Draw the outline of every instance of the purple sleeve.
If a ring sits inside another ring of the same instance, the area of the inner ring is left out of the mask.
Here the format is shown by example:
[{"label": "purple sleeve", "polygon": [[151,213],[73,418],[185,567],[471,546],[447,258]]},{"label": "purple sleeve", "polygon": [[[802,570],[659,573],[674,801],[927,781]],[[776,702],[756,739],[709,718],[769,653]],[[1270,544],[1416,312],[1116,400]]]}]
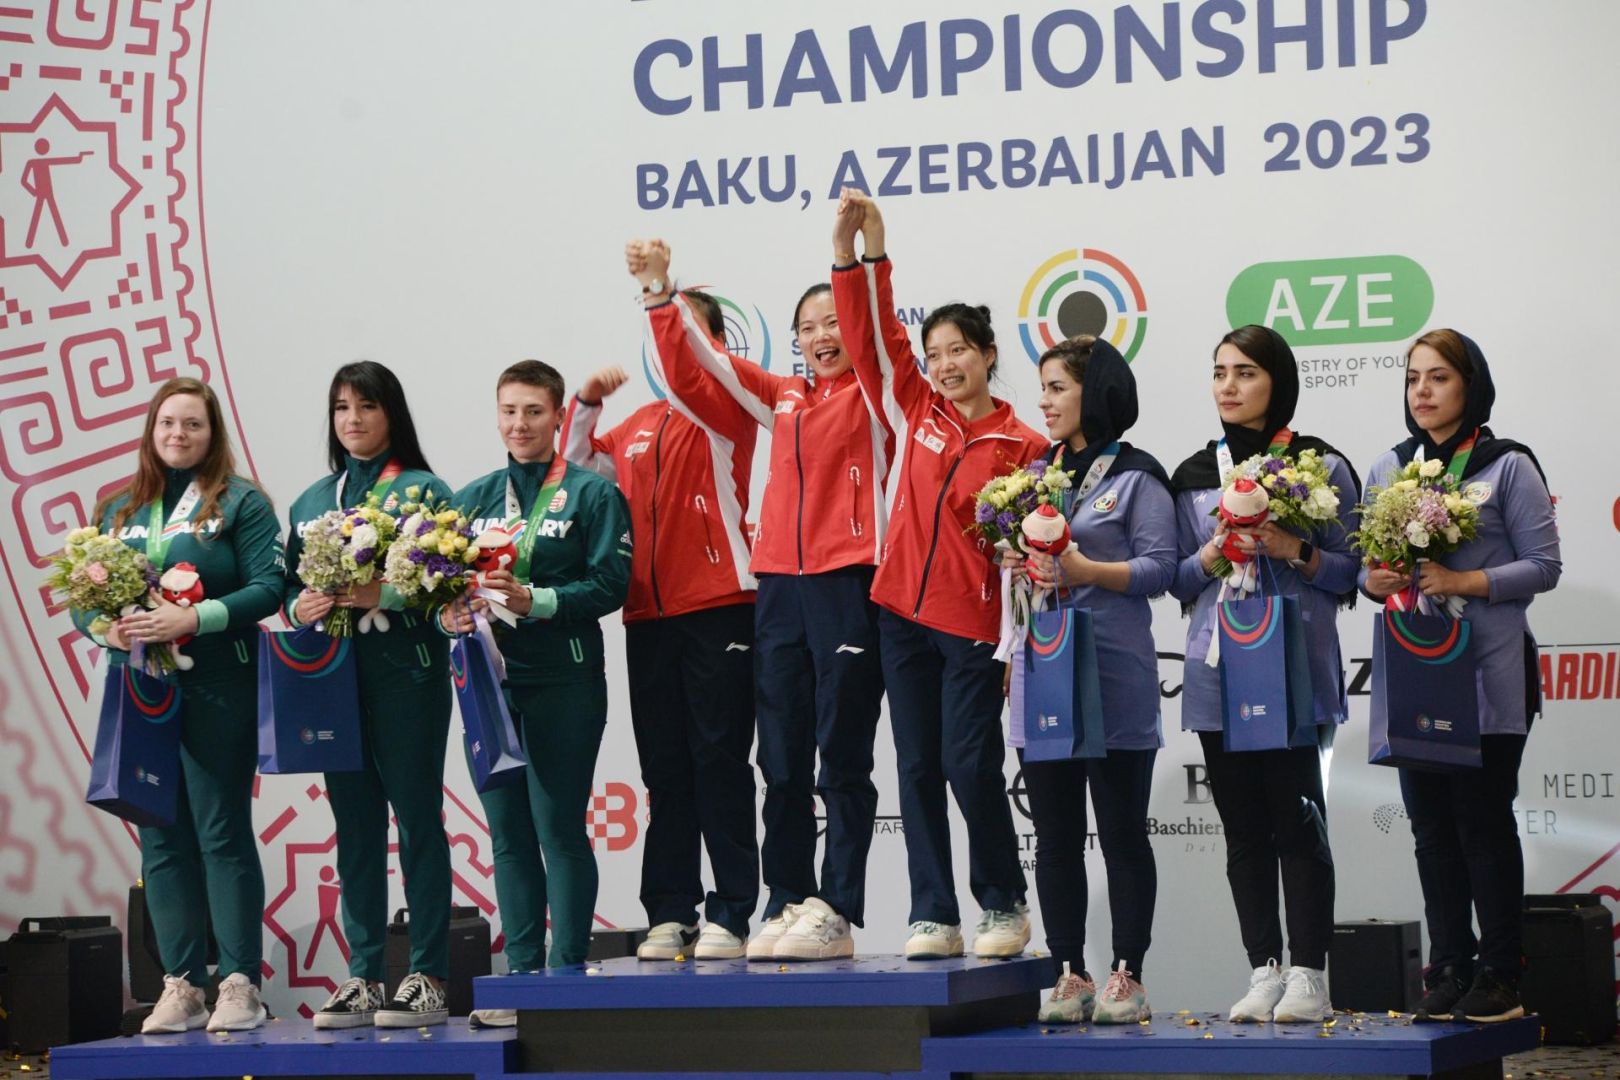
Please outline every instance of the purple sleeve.
[{"label": "purple sleeve", "polygon": [[1344,461],[1335,455],[1329,455],[1327,461],[1331,482],[1338,488],[1340,499],[1338,521],[1314,530],[1313,542],[1321,554],[1316,576],[1308,582],[1310,586],[1335,595],[1351,592],[1357,587],[1360,558],[1350,547],[1348,536],[1358,527],[1359,515],[1355,509],[1358,494],[1350,470]]},{"label": "purple sleeve", "polygon": [[1138,472],[1134,483],[1128,521],[1132,557],[1127,560],[1130,576],[1126,595],[1157,597],[1169,588],[1177,573],[1176,512],[1170,493],[1163,485],[1146,474]]},{"label": "purple sleeve", "polygon": [[1170,592],[1181,603],[1192,603],[1212,580],[1205,572],[1198,555],[1199,550],[1213,532],[1213,522],[1206,513],[1201,513],[1195,500],[1198,492],[1184,491],[1177,494],[1174,499],[1178,563]]},{"label": "purple sleeve", "polygon": [[1489,586],[1489,603],[1526,599],[1555,587],[1561,575],[1561,554],[1555,516],[1550,496],[1539,474],[1522,454],[1516,452],[1507,456],[1503,470],[1502,510],[1515,560],[1506,564],[1484,568]]}]

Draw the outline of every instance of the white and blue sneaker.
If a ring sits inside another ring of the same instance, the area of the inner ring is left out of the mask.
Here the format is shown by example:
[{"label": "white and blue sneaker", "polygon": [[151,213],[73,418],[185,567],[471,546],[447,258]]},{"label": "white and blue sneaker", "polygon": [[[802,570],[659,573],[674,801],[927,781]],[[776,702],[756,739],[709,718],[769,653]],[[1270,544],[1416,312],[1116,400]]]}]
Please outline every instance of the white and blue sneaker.
[{"label": "white and blue sneaker", "polygon": [[1019,902],[1012,911],[984,911],[977,925],[974,946],[974,954],[981,958],[1005,958],[1020,956],[1030,941],[1031,933],[1027,904]]},{"label": "white and blue sneaker", "polygon": [[936,960],[962,956],[964,952],[964,942],[959,925],[941,923],[928,920],[920,920],[911,924],[904,951],[905,958],[909,960]]},{"label": "white and blue sneaker", "polygon": [[637,949],[636,956],[639,961],[671,961],[681,957],[689,957],[693,946],[698,938],[698,926],[686,925],[675,922],[665,922],[653,926]]}]

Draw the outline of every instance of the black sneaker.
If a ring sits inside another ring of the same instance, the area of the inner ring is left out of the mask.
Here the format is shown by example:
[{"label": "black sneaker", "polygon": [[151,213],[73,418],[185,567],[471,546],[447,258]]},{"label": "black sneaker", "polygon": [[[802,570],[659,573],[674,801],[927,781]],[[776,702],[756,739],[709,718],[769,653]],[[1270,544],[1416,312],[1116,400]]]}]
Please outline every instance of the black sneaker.
[{"label": "black sneaker", "polygon": [[1501,1022],[1523,1017],[1525,1012],[1520,1000],[1516,983],[1511,983],[1495,970],[1482,966],[1478,971],[1471,987],[1454,1006],[1453,1017],[1481,1023]]},{"label": "black sneaker", "polygon": [[1424,974],[1424,994],[1416,1008],[1414,1018],[1416,1022],[1440,1022],[1453,1020],[1453,1008],[1467,991],[1469,985],[1457,968],[1448,965],[1443,967],[1431,969]]},{"label": "black sneaker", "polygon": [[383,1006],[383,986],[379,983],[369,983],[362,978],[350,978],[340,985],[313,1019],[313,1027],[318,1030],[354,1028],[373,1024],[375,1012]]},{"label": "black sneaker", "polygon": [[401,983],[391,1003],[376,1012],[374,1022],[378,1028],[410,1028],[444,1024],[448,1018],[448,1011],[444,992],[422,973],[411,973]]}]

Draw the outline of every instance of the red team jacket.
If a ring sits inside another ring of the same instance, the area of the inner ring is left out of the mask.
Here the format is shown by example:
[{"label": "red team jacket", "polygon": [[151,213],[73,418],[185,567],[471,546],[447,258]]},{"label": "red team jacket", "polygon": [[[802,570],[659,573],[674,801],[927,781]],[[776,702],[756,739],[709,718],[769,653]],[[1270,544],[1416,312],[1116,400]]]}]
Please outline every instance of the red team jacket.
[{"label": "red team jacket", "polygon": [[833,271],[832,284],[844,345],[869,398],[881,411],[895,437],[894,479],[889,488],[889,530],[872,588],[872,599],[887,610],[939,631],[995,643],[999,633],[999,572],[993,547],[967,532],[974,522],[975,496],[987,481],[1037,458],[1048,448],[1047,440],[1016,418],[1010,405],[998,399],[992,412],[970,425],[932,385],[918,367],[906,329],[897,319],[891,282],[891,265],[887,258]]},{"label": "red team jacket", "polygon": [[855,565],[873,565],[879,559],[886,521],[883,491],[893,441],[880,415],[868,407],[853,372],[820,386],[801,376],[777,376],[716,346],[685,300],[677,296],[673,302],[649,309],[654,359],[673,403],[700,420],[742,410],[755,424],[771,432],[770,469],[753,544],[752,573],[813,574]]},{"label": "red team jacket", "polygon": [[744,524],[758,426],[739,406],[712,408],[700,419],[683,412],[679,406],[660,401],[645,405],[603,435],[595,432],[602,404],[588,404],[575,397],[570,401],[562,433],[563,454],[570,461],[615,480],[629,503],[635,540],[631,582],[623,613],[624,623],[673,616],[729,604],[753,602],[757,583],[748,570],[749,552]]}]

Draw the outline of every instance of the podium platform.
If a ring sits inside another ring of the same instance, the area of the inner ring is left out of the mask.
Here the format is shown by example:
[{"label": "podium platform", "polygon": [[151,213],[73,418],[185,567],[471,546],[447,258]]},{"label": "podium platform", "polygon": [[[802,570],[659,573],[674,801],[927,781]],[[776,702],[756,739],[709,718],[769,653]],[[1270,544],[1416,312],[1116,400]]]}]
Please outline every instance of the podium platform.
[{"label": "podium platform", "polygon": [[478,1007],[519,1009],[518,1028],[471,1031],[460,1019],[436,1028],[318,1032],[298,1017],[275,1021],[256,1032],[228,1035],[137,1036],[56,1048],[50,1066],[57,1080],[128,1080],[162,1078],[444,1077],[486,1080],[508,1077],[555,1080],[719,1080],[747,1075],[782,1080],[1024,1080],[1062,1076],[1436,1077],[1445,1080],[1501,1080],[1503,1058],[1539,1045],[1539,1017],[1495,1025],[1414,1024],[1409,1017],[1340,1013],[1327,1025],[1233,1025],[1213,1013],[1160,1013],[1139,1026],[1047,1025],[1032,1022],[1050,969],[1048,959],[907,961],[895,956],[821,964],[730,961],[643,963],[627,958],[544,972],[479,978],[473,991]]},{"label": "podium platform", "polygon": [[478,1007],[518,1008],[518,1074],[533,1076],[642,1076],[678,1072],[683,1076],[764,1073],[786,1080],[788,1076],[916,1075],[922,1067],[922,1040],[997,1028],[1034,1019],[1051,964],[1044,959],[908,961],[888,956],[816,963],[724,961],[642,963],[630,957],[577,968],[478,979],[474,991]]},{"label": "podium platform", "polygon": [[380,1080],[392,1077],[431,1077],[481,1080],[506,1074],[516,1062],[516,1044],[512,1029],[470,1030],[463,1018],[426,1029],[359,1028],[346,1031],[316,1031],[309,1020],[295,1017],[273,1020],[253,1032],[209,1034],[201,1030],[180,1035],[132,1036],[53,1048],[49,1065],[53,1080],[113,1080],[228,1077],[289,1078],[343,1076],[353,1080]]}]

